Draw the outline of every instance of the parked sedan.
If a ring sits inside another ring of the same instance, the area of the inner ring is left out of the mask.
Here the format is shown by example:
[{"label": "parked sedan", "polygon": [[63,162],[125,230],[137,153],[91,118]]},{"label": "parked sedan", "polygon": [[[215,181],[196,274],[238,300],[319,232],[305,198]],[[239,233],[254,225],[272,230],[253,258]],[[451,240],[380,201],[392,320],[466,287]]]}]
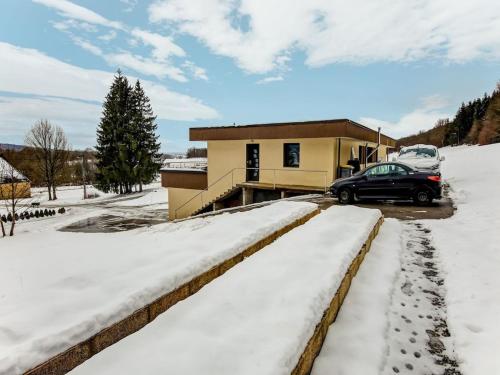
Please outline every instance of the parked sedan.
[{"label": "parked sedan", "polygon": [[431,203],[433,199],[437,199],[441,198],[441,177],[439,172],[426,171],[417,169],[405,164],[396,162],[390,162],[386,163],[381,163],[368,168],[350,177],[336,180],[333,184],[330,189],[333,196],[338,198],[339,202],[343,204],[351,203],[356,199],[360,200],[364,199],[387,200],[409,200],[413,199],[416,203],[422,205]]}]

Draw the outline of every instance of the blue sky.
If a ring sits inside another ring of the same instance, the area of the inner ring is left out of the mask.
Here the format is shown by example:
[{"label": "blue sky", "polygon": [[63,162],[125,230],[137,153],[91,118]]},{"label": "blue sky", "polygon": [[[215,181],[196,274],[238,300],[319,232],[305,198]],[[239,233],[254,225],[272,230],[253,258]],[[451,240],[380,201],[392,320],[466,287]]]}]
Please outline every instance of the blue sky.
[{"label": "blue sky", "polygon": [[384,132],[394,137],[404,136],[432,126],[437,119],[452,116],[461,102],[492,91],[500,77],[500,4],[492,0],[470,2],[446,0],[426,0],[398,2],[391,0],[350,1],[324,0],[297,1],[281,0],[106,0],[4,0],[0,6],[0,143],[22,143],[26,132],[37,119],[46,118],[64,128],[74,148],[93,146],[103,98],[117,67],[133,80],[139,78],[144,84],[158,118],[159,131],[163,151],[178,152],[188,148],[188,128],[195,126],[348,118],[373,127],[382,126]]}]

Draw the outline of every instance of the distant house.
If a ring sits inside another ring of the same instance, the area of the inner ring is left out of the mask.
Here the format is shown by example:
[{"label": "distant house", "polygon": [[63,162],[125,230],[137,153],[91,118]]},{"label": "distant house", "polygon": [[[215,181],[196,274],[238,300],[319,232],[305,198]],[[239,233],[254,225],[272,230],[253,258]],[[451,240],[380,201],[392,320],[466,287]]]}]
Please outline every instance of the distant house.
[{"label": "distant house", "polygon": [[208,155],[207,169],[193,167],[181,168],[166,167],[162,169],[162,186],[167,187],[169,196],[169,219],[177,219],[212,210],[309,193],[324,193],[335,179],[349,174],[353,168],[363,167],[381,160],[386,160],[389,151],[395,147],[395,140],[374,130],[353,121],[345,119],[333,120],[263,124],[239,126],[190,128],[190,141],[207,141]]},{"label": "distant house", "polygon": [[31,185],[29,180],[20,172],[16,169],[4,158],[0,155],[0,200],[10,199],[14,196],[16,198],[27,198],[31,197]]}]

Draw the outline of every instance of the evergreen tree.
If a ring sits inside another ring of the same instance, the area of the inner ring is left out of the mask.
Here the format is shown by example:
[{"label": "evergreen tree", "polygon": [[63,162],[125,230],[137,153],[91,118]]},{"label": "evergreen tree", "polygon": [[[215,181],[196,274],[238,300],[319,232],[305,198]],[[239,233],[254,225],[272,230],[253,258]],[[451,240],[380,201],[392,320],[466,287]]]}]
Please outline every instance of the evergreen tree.
[{"label": "evergreen tree", "polygon": [[150,183],[158,173],[160,167],[159,158],[160,144],[156,135],[157,126],[155,122],[155,118],[149,99],[138,80],[133,88],[130,86],[126,77],[118,71],[103,104],[103,115],[97,130],[97,166],[96,181],[99,188],[106,192],[111,191],[118,193],[132,193],[132,188],[138,184],[141,191],[143,183]]},{"label": "evergreen tree", "polygon": [[133,145],[136,164],[134,171],[134,177],[139,186],[141,192],[143,184],[151,182],[159,171],[161,165],[160,160],[160,145],[156,133],[157,127],[156,122],[156,117],[153,112],[149,99],[146,95],[141,85],[139,80],[137,80],[132,93],[133,101],[132,108],[131,133],[133,137]]},{"label": "evergreen tree", "polygon": [[124,176],[124,159],[127,147],[130,119],[131,88],[126,77],[122,75],[120,69],[118,71],[103,104],[103,114],[97,130],[97,144],[96,148],[98,161],[97,166],[96,180],[99,188],[106,192],[112,191],[116,193],[124,193],[128,191],[127,186],[127,180]]}]

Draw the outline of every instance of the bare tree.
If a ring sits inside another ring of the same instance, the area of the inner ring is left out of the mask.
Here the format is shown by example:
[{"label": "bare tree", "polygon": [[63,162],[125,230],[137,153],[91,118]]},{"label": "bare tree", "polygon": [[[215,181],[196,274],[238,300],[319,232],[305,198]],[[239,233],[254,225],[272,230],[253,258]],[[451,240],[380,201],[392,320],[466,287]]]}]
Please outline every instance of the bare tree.
[{"label": "bare tree", "polygon": [[48,120],[40,120],[33,126],[26,136],[25,143],[35,149],[35,156],[43,173],[45,181],[47,185],[49,200],[57,200],[56,189],[57,181],[67,162],[69,157],[69,144],[62,128],[57,126],[53,126]]},{"label": "bare tree", "polygon": [[[14,236],[14,229],[20,213],[25,209],[25,206],[18,204],[22,201],[25,200],[31,196],[29,181],[4,159],[0,157],[0,200],[2,200],[8,217],[11,222],[9,236]],[[5,229],[2,221],[0,220],[1,224],[2,234],[4,237],[6,234]]]}]

